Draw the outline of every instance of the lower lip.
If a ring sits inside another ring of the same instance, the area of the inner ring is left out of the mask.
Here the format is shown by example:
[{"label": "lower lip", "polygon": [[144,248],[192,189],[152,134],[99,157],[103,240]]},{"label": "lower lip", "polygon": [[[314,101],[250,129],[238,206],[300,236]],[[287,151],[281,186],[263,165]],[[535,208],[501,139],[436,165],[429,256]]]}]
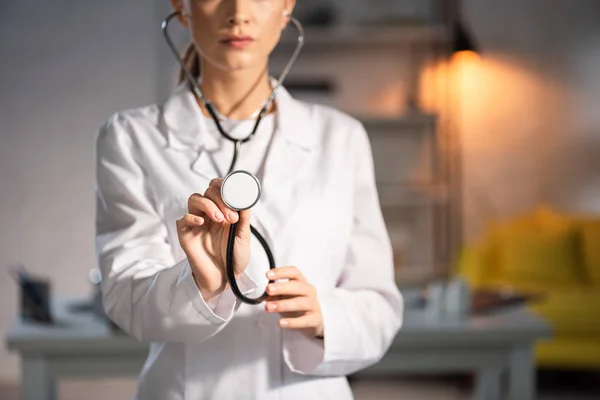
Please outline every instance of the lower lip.
[{"label": "lower lip", "polygon": [[222,43],[232,48],[239,49],[244,48],[250,45],[254,41],[247,39],[244,39],[240,40],[230,40],[223,42]]}]

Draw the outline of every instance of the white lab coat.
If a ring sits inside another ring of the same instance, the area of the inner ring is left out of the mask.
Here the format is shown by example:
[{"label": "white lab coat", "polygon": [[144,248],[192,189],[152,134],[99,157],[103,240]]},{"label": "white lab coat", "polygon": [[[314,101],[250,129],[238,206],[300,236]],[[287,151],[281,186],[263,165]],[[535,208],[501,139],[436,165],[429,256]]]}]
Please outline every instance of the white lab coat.
[{"label": "white lab coat", "polygon": [[[278,314],[265,313],[264,304],[253,306],[239,303],[229,289],[210,305],[204,302],[193,280],[189,266],[177,240],[175,220],[186,213],[187,199],[194,192],[203,193],[212,178],[219,176],[209,154],[224,141],[210,134],[190,91],[182,84],[163,106],[154,105],[115,114],[99,130],[96,143],[97,177],[97,258],[101,269],[104,307],[110,318],[133,337],[151,343],[150,353],[139,378],[138,399],[286,399],[349,399],[353,397],[345,376],[376,362],[384,355],[402,322],[403,300],[394,282],[391,245],[378,201],[370,142],[360,122],[334,109],[297,101],[282,87],[277,96],[277,127],[265,164],[261,199],[251,210],[251,223],[262,233],[272,249],[277,266],[296,266],[317,290],[324,323],[324,340],[306,337],[299,332],[278,327]],[[241,285],[249,291],[258,284],[268,268],[263,250],[253,238],[251,264]]]}]

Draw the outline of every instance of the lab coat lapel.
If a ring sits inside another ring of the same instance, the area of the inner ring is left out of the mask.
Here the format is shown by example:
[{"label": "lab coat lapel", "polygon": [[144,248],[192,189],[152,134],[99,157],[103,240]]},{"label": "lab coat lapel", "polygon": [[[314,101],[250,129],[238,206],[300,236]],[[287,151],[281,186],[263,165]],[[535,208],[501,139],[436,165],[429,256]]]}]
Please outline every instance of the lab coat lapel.
[{"label": "lab coat lapel", "polygon": [[265,162],[264,175],[262,179],[262,192],[261,199],[252,210],[259,224],[264,228],[263,232],[268,238],[270,246],[275,249],[279,248],[277,240],[292,220],[292,215],[310,191],[309,173],[311,160],[317,155],[318,141],[318,133],[307,106],[292,98],[284,88],[280,88],[277,97],[277,129]]},{"label": "lab coat lapel", "polygon": [[219,142],[209,131],[193,94],[186,85],[182,83],[165,103],[163,113],[168,147],[174,150],[193,154],[193,160],[189,166],[192,170],[208,180],[220,176],[208,152],[218,149]]}]

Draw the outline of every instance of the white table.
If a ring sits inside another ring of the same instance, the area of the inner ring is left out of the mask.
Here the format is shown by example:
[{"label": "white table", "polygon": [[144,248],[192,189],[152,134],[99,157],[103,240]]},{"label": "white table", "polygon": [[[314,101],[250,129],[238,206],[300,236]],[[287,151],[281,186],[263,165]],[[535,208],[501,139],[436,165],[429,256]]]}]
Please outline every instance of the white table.
[{"label": "white table", "polygon": [[85,300],[62,300],[53,304],[52,311],[57,323],[51,326],[28,323],[18,319],[12,325],[7,336],[7,344],[9,349],[19,352],[21,359],[21,399],[26,400],[56,400],[56,380],[68,377],[110,377],[137,376],[147,355],[148,345],[139,342],[120,331],[111,330],[108,322],[88,311],[73,312],[73,307],[85,302]]},{"label": "white table", "polygon": [[[422,311],[406,311],[404,325],[387,355],[376,365],[363,371],[359,375],[381,375],[390,373],[472,371],[477,373],[476,398],[487,400],[501,399],[501,376],[504,371],[508,372],[509,382],[509,400],[533,400],[535,395],[535,375],[533,357],[533,344],[535,340],[550,336],[550,329],[545,323],[533,315],[519,309],[491,316],[471,318],[464,322],[449,320],[429,320]],[[7,338],[7,346],[20,354],[22,363],[22,400],[51,400],[56,398],[56,380],[66,377],[110,377],[137,376],[146,357],[147,346],[121,333],[112,331],[107,323],[90,312],[74,312],[70,309],[78,301],[59,301],[52,308],[58,324],[53,326],[38,325],[16,320],[9,331]]]},{"label": "white table", "polygon": [[[497,400],[505,398],[512,400],[534,400],[536,390],[535,367],[533,348],[536,340],[550,337],[552,332],[549,326],[535,315],[520,307],[482,316],[469,317],[463,320],[448,318],[431,318],[421,310],[407,310],[403,327],[397,336],[390,350],[378,364],[361,372],[359,376],[380,375],[394,373],[428,373],[475,372],[476,378],[474,398],[484,400]],[[502,379],[505,374],[508,379],[508,393],[502,393]]]}]

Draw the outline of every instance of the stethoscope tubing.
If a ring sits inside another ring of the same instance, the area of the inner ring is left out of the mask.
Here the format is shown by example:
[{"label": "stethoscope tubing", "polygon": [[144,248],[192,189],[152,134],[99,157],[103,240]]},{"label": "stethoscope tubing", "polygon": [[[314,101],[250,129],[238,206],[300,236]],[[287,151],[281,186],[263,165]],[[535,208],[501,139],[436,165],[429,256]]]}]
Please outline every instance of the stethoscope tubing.
[{"label": "stethoscope tubing", "polygon": [[[229,284],[234,295],[241,301],[248,304],[257,305],[264,301],[268,296],[266,290],[259,298],[251,298],[244,295],[237,284],[237,280],[234,269],[234,246],[238,224],[237,222],[230,226],[226,256],[226,271]],[[252,232],[264,249],[269,261],[269,265],[270,269],[274,269],[276,267],[273,255],[266,241],[260,233],[252,226],[250,226]],[[269,280],[269,284],[274,281]]]},{"label": "stethoscope tubing", "polygon": [[[302,25],[296,18],[289,16],[290,20],[299,31],[296,48],[278,80],[271,94],[262,107],[251,132],[248,136],[242,139],[237,139],[230,136],[222,127],[213,104],[205,98],[196,80],[181,58],[177,48],[171,39],[167,29],[170,22],[174,17],[185,14],[181,11],[175,11],[162,22],[161,27],[165,40],[184,73],[195,95],[202,101],[215,123],[221,135],[234,143],[233,157],[227,175],[229,176],[234,170],[242,144],[252,139],[256,133],[259,125],[275,98],[278,90],[287,76],[295,62],[304,44],[304,31]],[[233,294],[243,303],[254,305],[261,304],[268,296],[266,290],[260,297],[252,298],[245,296],[238,286],[234,268],[234,247],[238,226],[237,222],[230,225],[226,254],[226,272],[228,281]],[[267,255],[270,269],[275,269],[275,261],[271,250],[267,242],[261,234],[251,225],[251,233],[257,238]],[[269,283],[274,282],[269,279]]]}]

